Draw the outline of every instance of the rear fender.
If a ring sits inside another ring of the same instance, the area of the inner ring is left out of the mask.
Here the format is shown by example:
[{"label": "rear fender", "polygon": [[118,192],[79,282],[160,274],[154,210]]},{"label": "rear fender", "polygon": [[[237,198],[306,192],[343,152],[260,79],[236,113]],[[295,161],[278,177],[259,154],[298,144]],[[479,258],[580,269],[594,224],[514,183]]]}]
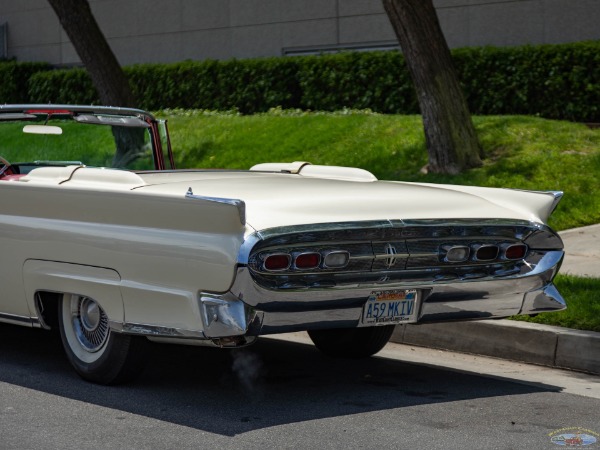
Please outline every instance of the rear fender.
[{"label": "rear fender", "polygon": [[99,303],[111,321],[124,322],[124,308],[120,288],[121,277],[116,271],[104,268],[51,261],[39,260],[27,260],[23,267],[23,277],[27,302],[31,312],[37,313],[37,319],[41,321],[41,315],[36,299],[36,294],[41,291],[50,292],[76,294],[90,297]]}]

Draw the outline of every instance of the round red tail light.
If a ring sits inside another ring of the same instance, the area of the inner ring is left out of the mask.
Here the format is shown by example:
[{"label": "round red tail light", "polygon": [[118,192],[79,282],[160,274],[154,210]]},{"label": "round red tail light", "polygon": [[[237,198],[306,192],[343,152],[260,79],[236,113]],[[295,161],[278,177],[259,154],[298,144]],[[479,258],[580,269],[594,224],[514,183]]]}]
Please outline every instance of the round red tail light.
[{"label": "round red tail light", "polygon": [[516,244],[508,246],[505,250],[505,258],[511,260],[516,260],[523,259],[526,255],[528,247],[524,244]]},{"label": "round red tail light", "polygon": [[318,267],[320,263],[321,259],[321,254],[314,252],[309,253],[303,253],[296,256],[295,263],[295,267],[299,269],[313,269]]},{"label": "round red tail light", "polygon": [[264,260],[264,268],[269,271],[278,271],[285,270],[289,268],[291,264],[291,257],[289,254],[282,253],[278,254],[272,254],[267,256]]}]

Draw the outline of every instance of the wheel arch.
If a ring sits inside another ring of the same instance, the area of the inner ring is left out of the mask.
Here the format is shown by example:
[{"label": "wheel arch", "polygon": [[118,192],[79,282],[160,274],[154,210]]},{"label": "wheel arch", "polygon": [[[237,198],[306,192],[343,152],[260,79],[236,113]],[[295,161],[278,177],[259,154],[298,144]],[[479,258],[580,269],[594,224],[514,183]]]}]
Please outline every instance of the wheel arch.
[{"label": "wheel arch", "polygon": [[121,277],[117,271],[106,268],[54,261],[29,259],[23,264],[23,276],[26,299],[31,312],[44,328],[51,328],[57,325],[58,302],[64,294],[75,294],[92,298],[102,307],[111,322],[124,323],[124,305],[120,288]]}]

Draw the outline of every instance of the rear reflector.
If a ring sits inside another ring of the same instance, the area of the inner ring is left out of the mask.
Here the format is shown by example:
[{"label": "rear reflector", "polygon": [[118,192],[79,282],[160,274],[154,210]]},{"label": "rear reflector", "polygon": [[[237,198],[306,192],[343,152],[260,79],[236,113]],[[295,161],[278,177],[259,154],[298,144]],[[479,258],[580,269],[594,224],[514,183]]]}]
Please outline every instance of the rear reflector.
[{"label": "rear reflector", "polygon": [[295,263],[295,267],[299,269],[311,269],[316,268],[319,266],[321,259],[321,254],[314,252],[310,253],[303,253],[296,256]]},{"label": "rear reflector", "polygon": [[285,270],[289,268],[291,264],[291,257],[289,254],[285,254],[272,254],[267,256],[264,261],[264,268],[269,271],[276,271]]},{"label": "rear reflector", "polygon": [[482,245],[476,250],[475,257],[477,261],[490,261],[494,260],[498,257],[499,251],[499,247],[494,245]]},{"label": "rear reflector", "polygon": [[517,244],[508,246],[505,250],[505,258],[511,260],[517,260],[521,259],[525,257],[527,252],[527,246],[524,244]]}]

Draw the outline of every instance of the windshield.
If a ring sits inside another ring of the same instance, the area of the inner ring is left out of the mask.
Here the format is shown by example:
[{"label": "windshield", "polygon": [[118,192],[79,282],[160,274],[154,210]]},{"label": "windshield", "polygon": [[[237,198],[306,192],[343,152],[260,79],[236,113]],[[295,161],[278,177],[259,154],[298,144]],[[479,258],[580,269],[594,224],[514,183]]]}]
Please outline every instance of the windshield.
[{"label": "windshield", "polygon": [[156,168],[152,147],[152,127],[141,118],[115,114],[101,114],[60,112],[36,113],[0,114],[0,156],[11,163],[11,171],[16,174],[25,174],[37,167],[57,165],[62,166],[71,164],[101,167],[111,167],[129,170],[152,170]]}]

